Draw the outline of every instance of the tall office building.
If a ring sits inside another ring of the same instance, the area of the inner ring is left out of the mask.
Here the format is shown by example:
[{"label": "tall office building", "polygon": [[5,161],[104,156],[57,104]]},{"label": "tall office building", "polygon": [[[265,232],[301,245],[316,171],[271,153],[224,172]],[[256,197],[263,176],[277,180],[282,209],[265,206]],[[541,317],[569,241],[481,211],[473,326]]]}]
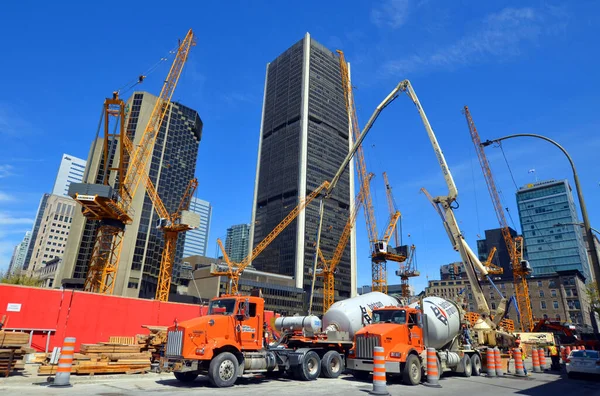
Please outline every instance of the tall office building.
[{"label": "tall office building", "polygon": [[[202,130],[202,122],[196,111],[179,103],[171,102],[169,110],[164,121],[159,130],[146,170],[167,210],[172,213],[177,209],[189,182],[194,176],[198,151]],[[115,281],[114,294],[133,297],[154,298],[156,290],[164,241],[162,231],[156,228],[159,218],[142,184],[133,199],[131,208],[135,214],[133,224],[127,225],[123,237],[121,254]],[[87,221],[77,209],[61,267],[56,281],[71,277],[85,279],[93,249],[98,225],[98,221]],[[127,102],[128,111],[125,122],[127,134],[135,146],[139,143],[158,97],[145,92],[134,92]],[[102,153],[103,140],[99,139],[92,146],[87,163],[85,183],[103,183],[104,169],[116,167],[119,157],[116,141],[109,142],[109,163],[105,165]],[[183,253],[184,238],[180,237],[177,243],[175,265],[180,267]],[[110,182],[115,183],[113,174]]]},{"label": "tall office building", "polygon": [[230,259],[235,262],[241,262],[249,253],[249,243],[250,224],[240,224],[238,225],[234,225],[227,229],[227,234],[225,242],[225,250]]},{"label": "tall office building", "polygon": [[[307,35],[267,65],[253,205],[250,239],[254,247],[302,200],[326,181],[331,180],[347,154],[352,144],[340,73],[339,58],[332,52]],[[257,270],[293,276],[297,287],[310,290],[312,277],[309,272],[313,266],[318,220],[318,204],[315,200],[252,262]],[[342,176],[331,197],[326,200],[321,247],[325,257],[332,257],[349,215],[349,208],[353,206],[353,167],[351,163]],[[356,294],[355,234],[353,233],[338,266],[335,290],[342,299]],[[318,277],[316,289],[323,285]]]},{"label": "tall office building", "polygon": [[[517,199],[520,221],[525,243],[527,257],[535,275],[549,275],[557,271],[578,270],[582,273],[587,282],[591,282],[591,273],[582,233],[573,198],[571,189],[567,180],[550,180],[527,185],[517,190]],[[560,223],[564,225],[557,226]]]},{"label": "tall office building", "polygon": [[190,203],[189,210],[200,215],[200,226],[196,229],[185,232],[185,240],[183,253],[183,257],[187,257],[196,255],[205,256],[208,242],[212,211],[212,207],[209,202],[193,197]]},{"label": "tall office building", "polygon": [[27,250],[31,240],[32,231],[27,231],[23,239],[16,247],[13,252],[9,269],[9,273],[17,274],[24,269],[25,260],[27,255]]},{"label": "tall office building", "polygon": [[18,249],[20,244],[19,244],[14,247],[12,256],[11,257],[8,268],[6,272],[6,275],[10,275],[13,271],[13,267],[15,263],[17,256]]},{"label": "tall office building", "polygon": [[63,154],[52,192],[52,194],[68,197],[68,188],[71,183],[80,183],[83,179],[86,162],[85,160],[67,154]]},{"label": "tall office building", "polygon": [[61,258],[64,253],[70,231],[73,217],[77,204],[71,198],[52,194],[47,198],[44,210],[41,217],[41,222],[37,231],[35,239],[32,239],[30,245],[34,249],[27,267],[27,274],[31,276],[37,270],[49,261],[55,258]]},{"label": "tall office building", "polygon": [[[478,258],[484,263],[488,258],[490,251],[495,247],[496,251],[491,263],[503,268],[503,274],[494,276],[504,279],[513,279],[510,253],[505,242],[501,228],[495,228],[497,229],[485,230],[485,239],[479,240],[477,242]],[[514,239],[517,235],[517,232],[513,229],[509,227],[508,229],[510,234]]]}]

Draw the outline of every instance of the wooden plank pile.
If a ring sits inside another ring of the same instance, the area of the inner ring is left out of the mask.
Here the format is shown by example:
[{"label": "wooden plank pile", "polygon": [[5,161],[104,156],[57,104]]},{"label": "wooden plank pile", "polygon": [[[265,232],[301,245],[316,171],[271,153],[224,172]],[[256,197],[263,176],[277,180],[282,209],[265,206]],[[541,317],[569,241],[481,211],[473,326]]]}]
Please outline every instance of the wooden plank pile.
[{"label": "wooden plank pile", "polygon": [[25,354],[33,352],[33,349],[28,347],[29,341],[29,334],[25,333],[0,331],[0,375],[8,376],[11,373],[15,371],[24,369],[24,363],[23,358]]},{"label": "wooden plank pile", "polygon": [[167,327],[161,326],[155,326],[143,325],[142,327],[149,330],[150,334],[139,334],[136,336],[137,344],[141,346],[141,351],[147,351],[151,353],[153,362],[158,361],[160,357],[160,353],[166,343],[167,337]]},{"label": "wooden plank pile", "polygon": [[[123,373],[127,374],[144,373],[150,370],[150,363],[151,353],[147,351],[141,351],[140,345],[132,345],[112,343],[99,343],[97,344],[82,344],[80,348],[80,353],[75,353],[71,373],[76,374],[108,374]],[[56,373],[56,365],[49,363],[47,359],[39,368],[38,375],[50,375]]]}]

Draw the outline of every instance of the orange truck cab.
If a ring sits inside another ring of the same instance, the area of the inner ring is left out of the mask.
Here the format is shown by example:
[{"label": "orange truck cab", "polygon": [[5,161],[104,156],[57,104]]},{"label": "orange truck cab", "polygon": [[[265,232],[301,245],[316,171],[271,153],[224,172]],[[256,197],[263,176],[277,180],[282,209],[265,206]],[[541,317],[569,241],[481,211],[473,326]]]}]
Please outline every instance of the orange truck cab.
[{"label": "orange truck cab", "polygon": [[354,339],[354,348],[350,350],[347,362],[347,368],[353,371],[354,376],[358,378],[366,378],[373,369],[373,350],[375,346],[382,346],[385,352],[386,368],[386,373],[395,374],[401,374],[406,381],[419,383],[421,378],[421,355],[425,349],[422,325],[421,311],[415,308],[403,307],[386,307],[373,310],[371,324],[363,328],[356,333]]},{"label": "orange truck cab", "polygon": [[211,300],[207,315],[175,324],[168,328],[166,345],[159,369],[163,372],[172,372],[180,382],[191,382],[200,374],[206,374],[212,384],[218,387],[232,386],[240,376],[246,373],[269,372],[275,371],[288,373],[299,380],[315,380],[321,373],[321,362],[343,362],[338,352],[321,343],[312,345],[308,342],[289,347],[280,341],[269,344],[265,336],[264,299],[253,296],[227,295]]}]

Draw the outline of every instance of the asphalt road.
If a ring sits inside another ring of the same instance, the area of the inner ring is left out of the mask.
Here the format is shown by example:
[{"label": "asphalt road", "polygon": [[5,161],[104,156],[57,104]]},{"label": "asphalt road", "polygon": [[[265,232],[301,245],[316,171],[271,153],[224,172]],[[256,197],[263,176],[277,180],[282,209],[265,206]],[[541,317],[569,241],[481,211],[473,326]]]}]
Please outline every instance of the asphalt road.
[{"label": "asphalt road", "polygon": [[[227,396],[255,394],[276,394],[345,396],[367,394],[372,388],[371,383],[356,381],[350,376],[344,375],[337,379],[320,379],[310,382],[301,382],[292,380],[285,377],[273,378],[256,377],[239,379],[235,387],[223,389],[213,388],[204,376],[189,384],[181,384],[171,375],[163,374],[88,376],[71,376],[71,388],[51,388],[46,385],[46,378],[26,373],[25,375],[0,378],[0,394],[25,396],[43,394],[54,395],[100,395],[104,396],[129,395],[143,395],[150,392],[168,395],[194,394]],[[442,377],[439,383],[442,388],[432,388],[421,385],[417,386],[408,386],[398,383],[388,382],[387,390],[392,395],[460,395],[501,396],[509,394],[536,396],[566,395],[600,395],[600,379],[567,379],[565,374],[552,373],[534,374],[525,379],[508,376],[501,378],[472,377],[468,379],[450,375]]]}]

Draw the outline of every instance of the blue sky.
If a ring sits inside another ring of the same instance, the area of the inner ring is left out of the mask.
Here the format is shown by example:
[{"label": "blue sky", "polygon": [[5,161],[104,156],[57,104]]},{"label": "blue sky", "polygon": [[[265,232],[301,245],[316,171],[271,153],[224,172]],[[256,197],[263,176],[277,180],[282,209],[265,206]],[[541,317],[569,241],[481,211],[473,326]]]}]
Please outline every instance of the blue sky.
[{"label": "blue sky", "polygon": [[[12,250],[32,224],[41,195],[51,190],[62,153],[86,158],[105,96],[145,71],[170,50],[191,26],[198,37],[173,98],[199,111],[205,124],[196,173],[200,183],[197,196],[214,204],[208,255],[216,254],[216,238],[225,236],[227,226],[250,221],[265,68],[266,64],[308,33],[331,50],[342,49],[351,65],[360,125],[364,125],[374,108],[401,79],[410,78],[442,146],[458,186],[460,208],[455,212],[471,247],[484,230],[498,226],[461,108],[468,104],[483,140],[513,133],[540,133],[557,140],[572,154],[579,171],[593,226],[600,227],[600,173],[595,156],[600,150],[600,109],[597,39],[600,35],[600,5],[593,1],[496,1],[492,2],[421,0],[390,0],[375,2],[344,1],[264,2],[182,2],[166,7],[164,2],[121,3],[118,9],[79,2],[8,2],[0,14],[0,82],[0,269],[7,267]],[[409,99],[402,96],[383,112],[364,143],[367,166],[376,176],[372,183],[379,228],[385,227],[387,209],[381,172],[387,172],[403,217],[404,242],[415,243],[421,278],[412,280],[417,290],[439,275],[439,265],[460,259],[452,249],[438,217],[419,189],[425,186],[434,196],[446,193],[446,187],[420,119]],[[533,168],[538,179],[572,178],[567,161],[555,147],[527,138],[505,142],[504,151],[518,187],[534,180]],[[500,149],[488,148],[487,153],[498,183],[518,229],[515,188]],[[370,284],[370,267],[364,217],[358,216],[359,285]],[[139,88],[157,94],[170,62],[164,62]],[[390,265],[388,283],[398,283]]]}]

